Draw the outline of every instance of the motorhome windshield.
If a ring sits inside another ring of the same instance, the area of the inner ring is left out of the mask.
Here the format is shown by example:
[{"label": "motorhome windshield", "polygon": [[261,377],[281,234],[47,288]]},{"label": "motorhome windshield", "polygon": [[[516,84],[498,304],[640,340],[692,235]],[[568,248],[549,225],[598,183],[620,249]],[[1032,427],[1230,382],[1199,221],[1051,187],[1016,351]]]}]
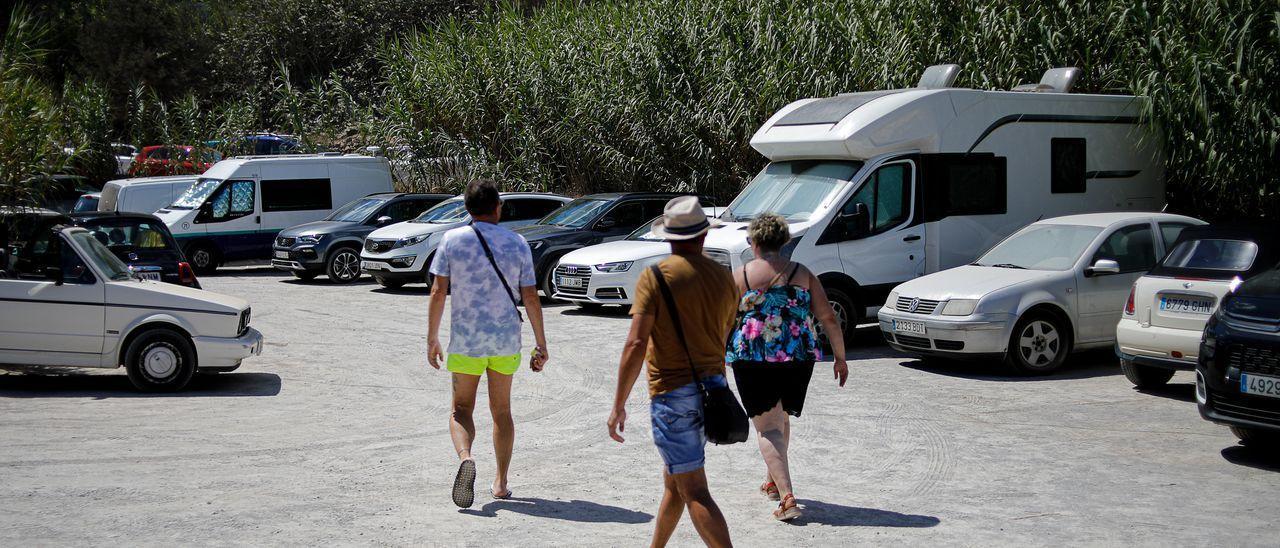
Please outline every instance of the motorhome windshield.
[{"label": "motorhome windshield", "polygon": [[329,221],[362,223],[380,207],[385,203],[386,200],[365,198],[351,202],[331,214],[325,220]]},{"label": "motorhome windshield", "polygon": [[466,221],[469,217],[463,201],[460,200],[456,201],[446,201],[424,212],[409,222],[418,223],[430,223],[443,224]]},{"label": "motorhome windshield", "polygon": [[541,220],[539,224],[551,225],[575,228],[581,228],[589,223],[612,202],[607,200],[581,198],[572,201],[549,214]]},{"label": "motorhome windshield", "polygon": [[781,215],[789,221],[798,222],[807,220],[819,206],[856,174],[864,163],[856,161],[831,161],[797,160],[774,162],[767,165],[730,205],[722,217],[731,221],[747,221],[765,212],[772,212]]},{"label": "motorhome windshield", "polygon": [[179,197],[170,207],[170,209],[188,210],[195,209],[201,206],[205,201],[218,187],[222,183],[222,179],[199,178],[196,183]]},{"label": "motorhome windshield", "polygon": [[1071,268],[1077,261],[1086,248],[1102,230],[1100,227],[1086,226],[1047,224],[1033,224],[1004,240],[978,259],[973,265],[1005,268],[1062,271]]}]

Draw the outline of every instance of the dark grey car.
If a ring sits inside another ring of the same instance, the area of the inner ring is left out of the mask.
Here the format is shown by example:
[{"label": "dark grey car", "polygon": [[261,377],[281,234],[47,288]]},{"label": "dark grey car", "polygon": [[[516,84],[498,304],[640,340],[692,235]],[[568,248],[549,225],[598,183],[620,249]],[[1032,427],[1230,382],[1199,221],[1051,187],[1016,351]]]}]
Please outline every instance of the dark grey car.
[{"label": "dark grey car", "polygon": [[300,279],[309,280],[323,273],[334,283],[346,283],[356,280],[360,275],[360,251],[364,238],[376,228],[410,219],[452,196],[445,194],[393,193],[379,193],[369,195],[351,202],[336,210],[324,220],[307,223],[287,228],[278,233],[273,244],[272,265],[277,269],[289,271]]}]

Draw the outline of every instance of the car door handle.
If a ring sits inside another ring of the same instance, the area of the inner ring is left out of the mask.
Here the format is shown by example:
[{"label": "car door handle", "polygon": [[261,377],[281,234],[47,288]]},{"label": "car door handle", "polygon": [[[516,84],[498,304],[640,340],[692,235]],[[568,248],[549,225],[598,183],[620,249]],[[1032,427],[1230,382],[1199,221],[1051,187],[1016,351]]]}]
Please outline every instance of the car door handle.
[{"label": "car door handle", "polygon": [[912,242],[917,241],[921,239],[921,236],[917,235],[910,235],[903,238],[904,243],[905,242]]}]

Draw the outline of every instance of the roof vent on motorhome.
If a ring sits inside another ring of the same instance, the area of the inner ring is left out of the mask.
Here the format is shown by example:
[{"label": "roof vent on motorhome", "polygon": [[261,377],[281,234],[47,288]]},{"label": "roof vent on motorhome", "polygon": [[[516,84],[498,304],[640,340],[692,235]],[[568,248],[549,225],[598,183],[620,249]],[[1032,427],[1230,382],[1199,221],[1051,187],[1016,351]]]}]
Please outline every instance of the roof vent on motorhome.
[{"label": "roof vent on motorhome", "polygon": [[939,89],[951,87],[959,73],[960,65],[956,64],[941,64],[927,67],[922,74],[916,87],[920,89]]},{"label": "roof vent on motorhome", "polygon": [[1031,92],[1069,93],[1082,71],[1076,67],[1063,67],[1046,70],[1038,84],[1025,84],[1014,87],[1012,91]]}]

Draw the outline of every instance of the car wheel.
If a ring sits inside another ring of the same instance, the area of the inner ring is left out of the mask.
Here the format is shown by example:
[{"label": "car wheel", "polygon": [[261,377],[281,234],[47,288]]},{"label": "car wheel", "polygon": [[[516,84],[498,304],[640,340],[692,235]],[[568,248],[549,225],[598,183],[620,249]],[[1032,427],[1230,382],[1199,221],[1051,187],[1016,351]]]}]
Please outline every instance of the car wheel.
[{"label": "car wheel", "polygon": [[1033,313],[1025,315],[1018,321],[1011,335],[1006,355],[1006,362],[1016,373],[1039,375],[1051,373],[1062,366],[1071,349],[1071,341],[1068,333],[1059,319],[1049,314]]},{"label": "car wheel", "polygon": [[1170,369],[1139,365],[1130,360],[1121,359],[1120,362],[1121,368],[1126,378],[1137,388],[1146,388],[1164,385],[1173,377],[1175,372]]},{"label": "car wheel", "polygon": [[[857,325],[858,313],[852,297],[841,288],[823,285],[828,299],[832,308],[846,344],[850,344],[853,339],[853,332]],[[830,343],[824,327],[819,321],[816,326],[818,330],[819,342],[823,347],[829,347]]]},{"label": "car wheel", "polygon": [[376,282],[381,286],[388,289],[398,289],[404,286],[405,282],[401,280],[389,279],[379,277],[375,277]]},{"label": "car wheel", "polygon": [[358,279],[361,273],[359,256],[354,249],[347,247],[342,247],[331,253],[326,266],[326,274],[332,283],[342,284],[349,283]]},{"label": "car wheel", "polygon": [[1253,447],[1275,447],[1280,446],[1280,433],[1253,428],[1238,426],[1229,426],[1231,432],[1240,440],[1242,444]]},{"label": "car wheel", "polygon": [[130,342],[125,354],[125,365],[128,377],[134,386],[140,390],[148,392],[168,392],[180,390],[186,386],[197,369],[194,349],[190,340],[184,335],[170,329],[156,328],[147,331],[139,335]]},{"label": "car wheel", "polygon": [[[554,265],[543,272],[539,285],[539,289],[541,289],[547,301],[556,302],[559,300],[553,298],[554,290],[553,285]],[[559,260],[558,258],[554,258],[549,263],[553,265],[557,264]]]},{"label": "car wheel", "polygon": [[188,248],[186,253],[188,261],[195,273],[202,275],[213,273],[217,269],[219,257],[217,251],[211,244],[199,243],[193,245]]},{"label": "car wheel", "polygon": [[291,271],[292,274],[297,278],[304,281],[309,281],[314,279],[318,276],[318,272],[308,271]]}]

